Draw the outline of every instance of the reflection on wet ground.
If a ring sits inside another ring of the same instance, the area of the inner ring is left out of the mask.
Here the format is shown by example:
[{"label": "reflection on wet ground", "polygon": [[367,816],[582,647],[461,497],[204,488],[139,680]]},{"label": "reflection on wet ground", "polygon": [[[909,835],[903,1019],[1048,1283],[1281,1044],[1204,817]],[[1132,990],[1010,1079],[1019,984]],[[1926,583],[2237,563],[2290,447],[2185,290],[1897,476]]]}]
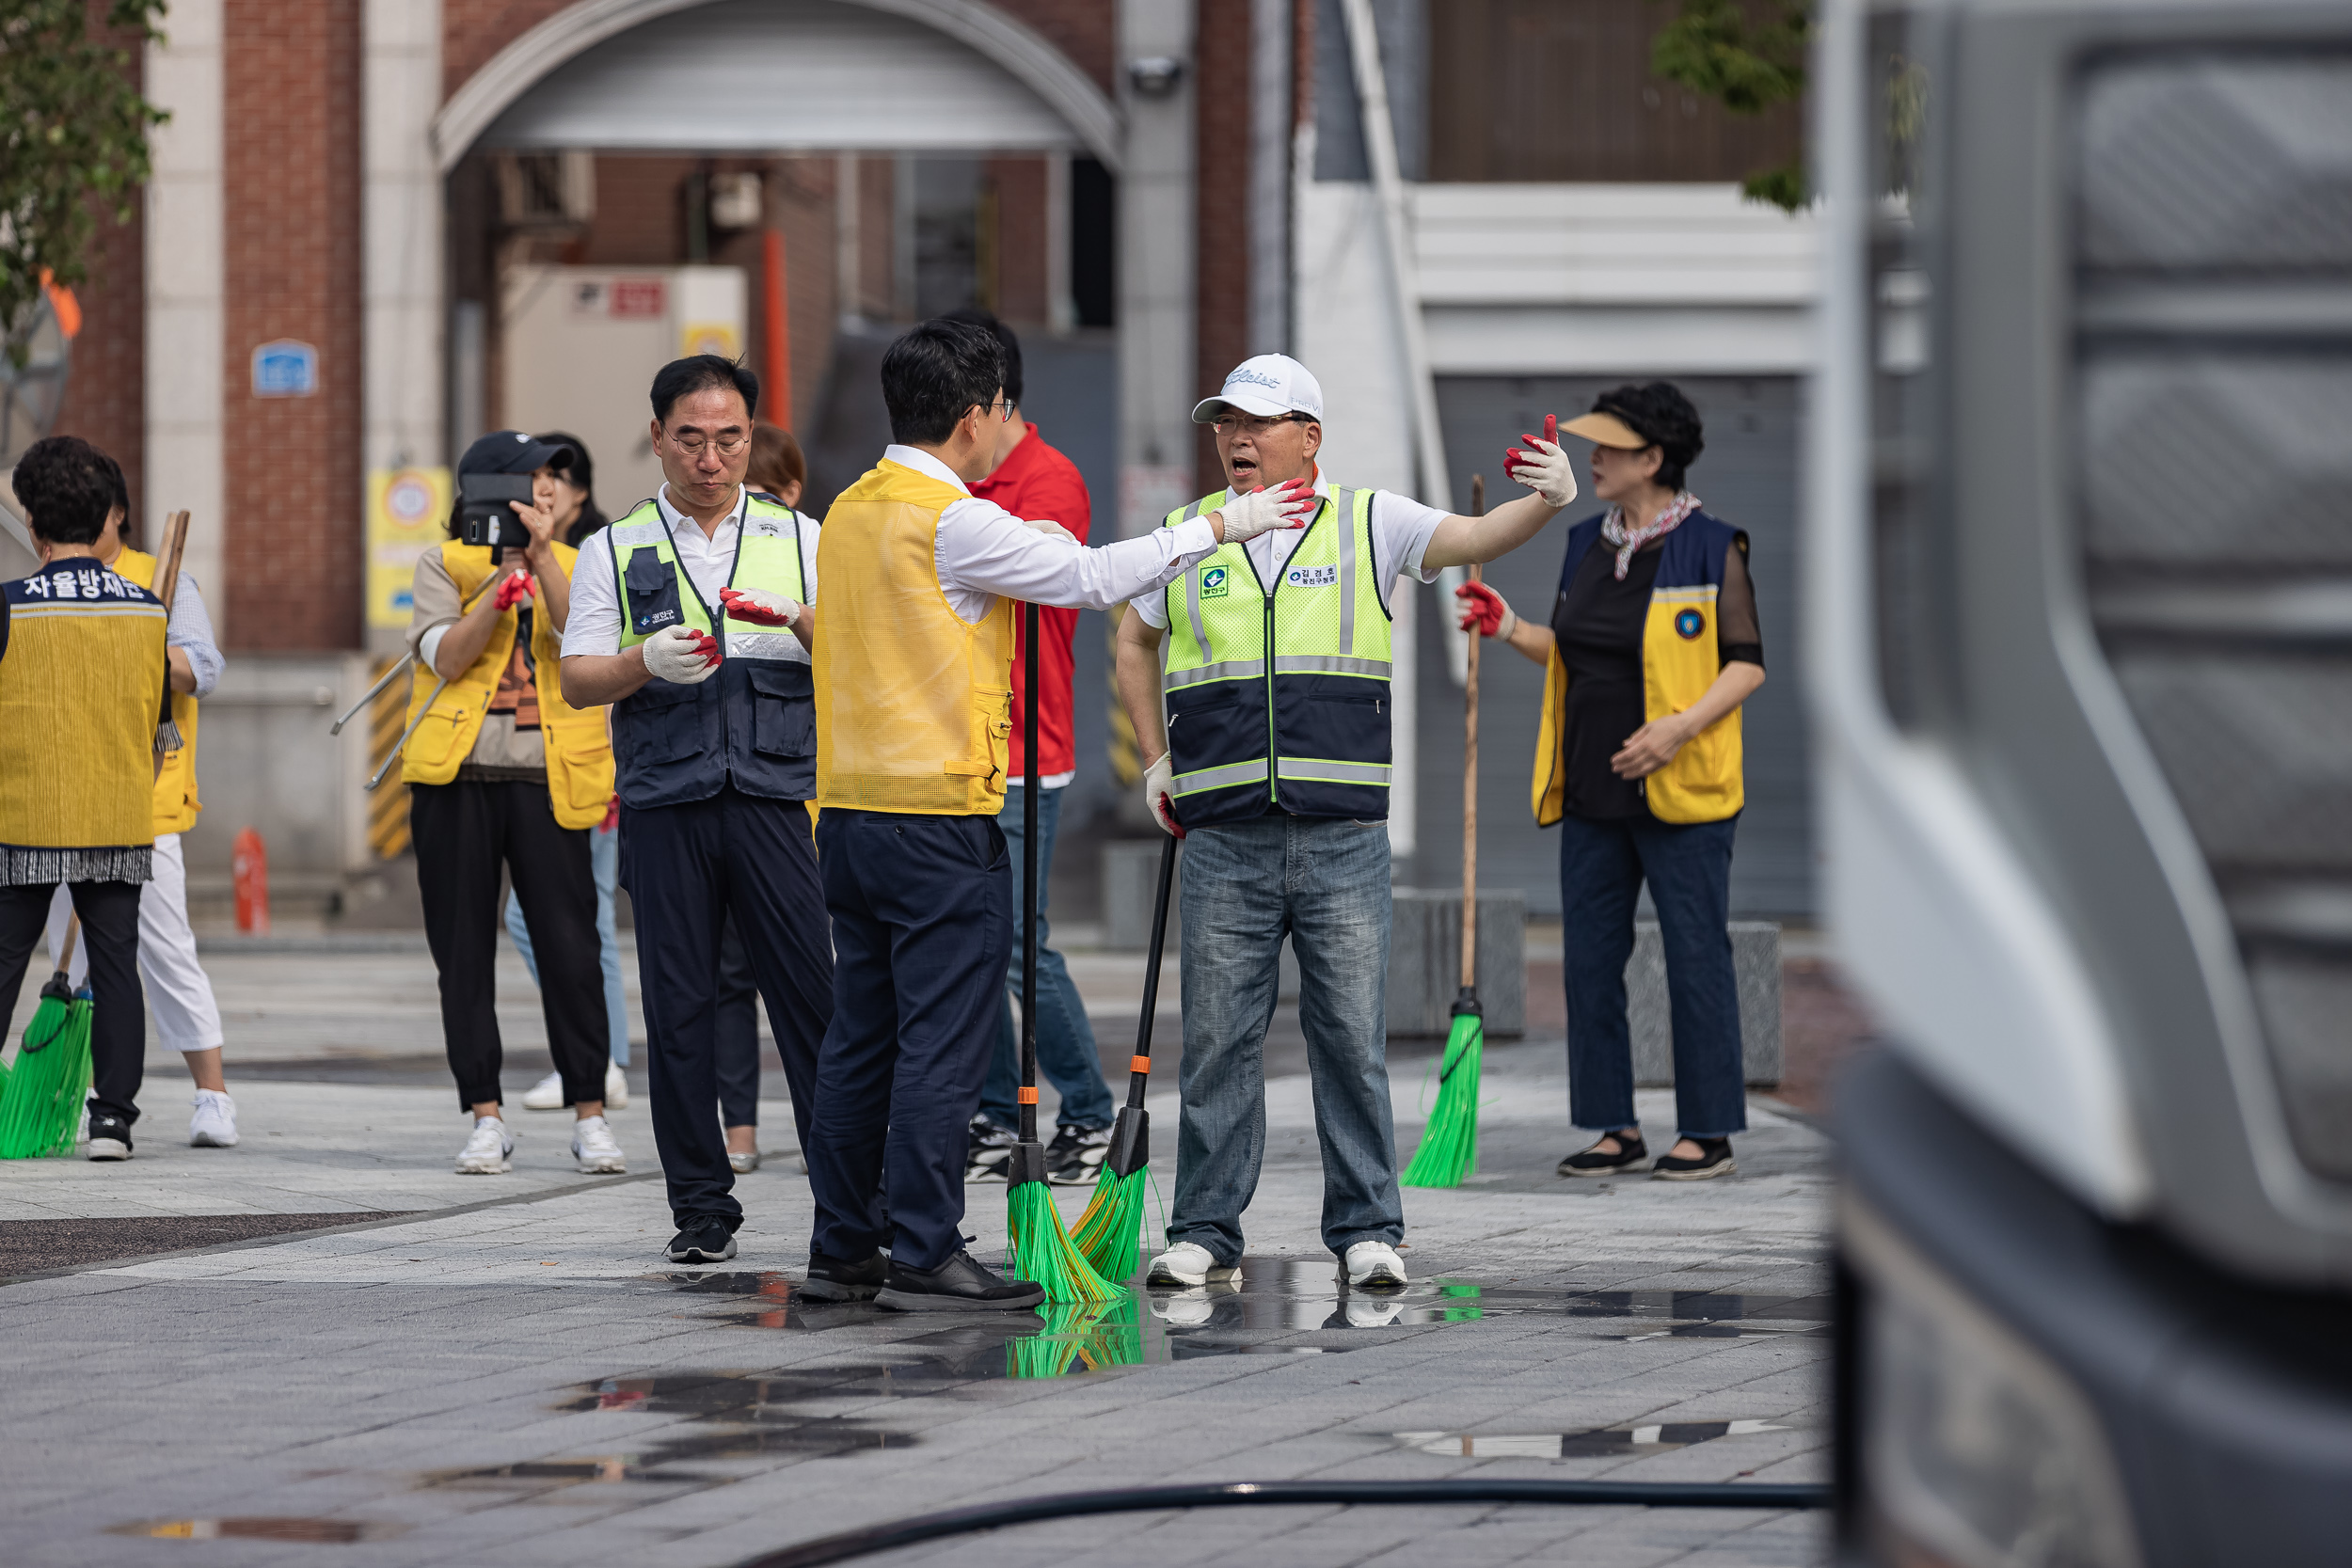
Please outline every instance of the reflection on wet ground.
[{"label": "reflection on wet ground", "polygon": [[110,1527],[109,1533],[147,1538],[199,1540],[238,1539],[306,1544],[343,1544],[388,1539],[403,1534],[407,1526],[388,1522],[349,1520],[327,1517],[276,1516],[235,1516],[135,1522]]},{"label": "reflection on wet ground", "polygon": [[1788,1430],[1787,1426],[1756,1419],[1669,1423],[1565,1433],[1487,1434],[1417,1432],[1392,1433],[1399,1444],[1424,1452],[1450,1457],[1484,1458],[1567,1458],[1598,1457],[1661,1451],[1717,1439]]}]

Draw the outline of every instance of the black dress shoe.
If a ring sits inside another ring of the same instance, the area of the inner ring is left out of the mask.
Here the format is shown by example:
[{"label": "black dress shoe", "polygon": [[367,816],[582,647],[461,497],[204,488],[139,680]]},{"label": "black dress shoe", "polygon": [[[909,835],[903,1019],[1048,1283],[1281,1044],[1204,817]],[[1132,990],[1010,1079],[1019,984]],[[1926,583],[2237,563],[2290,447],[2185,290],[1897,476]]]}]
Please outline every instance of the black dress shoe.
[{"label": "black dress shoe", "polygon": [[1044,1291],[1037,1282],[1005,1280],[977,1263],[965,1252],[959,1252],[934,1270],[919,1270],[892,1260],[883,1285],[875,1298],[878,1306],[902,1311],[965,1310],[1017,1310],[1032,1308],[1042,1303]]},{"label": "black dress shoe", "polygon": [[738,1254],[732,1227],[724,1219],[715,1216],[691,1219],[668,1245],[666,1256],[673,1262],[707,1263],[731,1259]]},{"label": "black dress shoe", "polygon": [[[1593,1146],[1562,1160],[1556,1167],[1557,1174],[1563,1177],[1602,1178],[1638,1169],[1648,1157],[1644,1140],[1639,1133],[1610,1132]],[[1617,1146],[1613,1152],[1602,1149],[1600,1145],[1612,1142]]]},{"label": "black dress shoe", "polygon": [[1677,1157],[1671,1154],[1659,1158],[1652,1169],[1652,1178],[1672,1180],[1702,1180],[1731,1174],[1736,1170],[1729,1137],[1710,1139],[1693,1139],[1703,1151],[1697,1158]]},{"label": "black dress shoe", "polygon": [[804,1279],[797,1293],[806,1299],[822,1302],[853,1302],[872,1299],[884,1285],[890,1265],[886,1255],[877,1249],[867,1259],[852,1263],[817,1254],[811,1256]]}]

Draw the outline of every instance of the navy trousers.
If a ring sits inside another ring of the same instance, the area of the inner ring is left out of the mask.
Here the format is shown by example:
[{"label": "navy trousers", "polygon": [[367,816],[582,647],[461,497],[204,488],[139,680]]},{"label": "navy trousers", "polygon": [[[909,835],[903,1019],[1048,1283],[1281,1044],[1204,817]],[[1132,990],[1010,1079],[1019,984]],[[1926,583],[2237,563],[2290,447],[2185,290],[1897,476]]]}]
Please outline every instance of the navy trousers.
[{"label": "navy trousers", "polygon": [[647,1061],[653,1125],[676,1225],[718,1216],[734,1228],[742,1218],[715,1108],[723,1071],[719,1040],[723,929],[730,916],[742,936],[778,1045],[803,1148],[808,1143],[818,1050],[834,1012],[834,984],[831,942],[805,804],[747,796],[729,786],[704,801],[622,812],[622,881],[631,894],[648,1038]]},{"label": "navy trousers", "polygon": [[818,831],[823,885],[837,948],[836,1009],[821,1048],[807,1162],[817,1213],[811,1252],[835,1259],[861,1260],[886,1244],[896,1263],[933,1269],[961,1250],[967,1132],[991,1058],[1009,950],[1015,889],[1007,842],[993,817],[901,815],[834,808],[823,812]]}]

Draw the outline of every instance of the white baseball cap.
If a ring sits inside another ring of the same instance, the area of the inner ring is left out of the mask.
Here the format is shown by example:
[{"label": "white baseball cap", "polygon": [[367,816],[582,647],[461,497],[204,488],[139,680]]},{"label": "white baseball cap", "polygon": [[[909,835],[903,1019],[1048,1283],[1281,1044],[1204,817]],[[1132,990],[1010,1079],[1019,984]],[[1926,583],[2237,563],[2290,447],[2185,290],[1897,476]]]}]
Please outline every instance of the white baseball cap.
[{"label": "white baseball cap", "polygon": [[1258,417],[1269,418],[1288,413],[1303,413],[1320,421],[1323,415],[1323,399],[1319,382],[1302,364],[1283,354],[1267,354],[1247,359],[1230,372],[1219,394],[1198,403],[1191,417],[1196,423],[1211,423],[1229,406]]}]

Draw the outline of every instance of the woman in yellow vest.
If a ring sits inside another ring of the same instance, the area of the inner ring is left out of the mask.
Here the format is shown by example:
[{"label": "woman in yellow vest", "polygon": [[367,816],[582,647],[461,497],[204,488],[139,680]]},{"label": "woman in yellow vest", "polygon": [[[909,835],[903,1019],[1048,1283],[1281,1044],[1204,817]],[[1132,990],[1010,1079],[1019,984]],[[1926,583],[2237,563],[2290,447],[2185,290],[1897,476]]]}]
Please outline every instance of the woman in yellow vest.
[{"label": "woman in yellow vest", "polygon": [[39,572],[0,586],[0,1018],[10,1017],[56,885],[67,884],[90,954],[92,1092],[88,1155],[97,1160],[127,1160],[143,1069],[146,1016],[137,965],[141,887],[151,879],[153,855],[154,739],[166,669],[166,610],[156,596],[102,565],[96,548],[114,499],[101,453],[76,437],[49,437],[29,447],[11,476],[44,562]]},{"label": "woman in yellow vest", "polygon": [[[154,787],[154,850],[151,879],[140,891],[138,967],[162,1043],[181,1053],[196,1086],[188,1142],[194,1147],[232,1147],[239,1142],[235,1104],[226,1090],[222,1061],[224,1033],[215,997],[199,959],[186,904],[186,879],[182,839],[201,811],[195,768],[199,700],[212,692],[225,666],[204,604],[191,574],[181,571],[169,608],[167,641],[172,721],[181,743],[159,757]],[[119,466],[101,452],[114,504],[96,551],[99,560],[127,580],[156,593],[156,556],[125,546],[122,536],[129,514],[129,497]],[[47,936],[53,958],[61,952],[72,904],[62,887],[53,898]],[[78,987],[87,970],[87,945],[76,944],[68,974]]]},{"label": "woman in yellow vest", "polygon": [[519,559],[453,538],[418,562],[408,639],[418,661],[403,766],[427,935],[438,971],[445,1044],[461,1104],[476,1120],[454,1166],[459,1175],[507,1172],[516,1142],[502,1118],[501,1050],[492,994],[502,863],[513,883],[533,939],[549,1046],[576,1117],[571,1153],[582,1174],[621,1173],[626,1160],[603,1115],[609,1048],[588,832],[605,819],[613,789],[613,764],[603,710],[568,705],[560,687],[558,645],[569,610],[573,548],[555,541],[554,474],[569,451],[506,430],[478,439],[462,457],[458,473],[532,475],[534,503],[513,502],[531,537]]},{"label": "woman in yellow vest", "polygon": [[[1568,1009],[1571,1121],[1604,1135],[1559,1164],[1562,1177],[1607,1177],[1635,1170],[1649,1159],[1636,1118],[1624,970],[1633,947],[1635,903],[1645,880],[1658,913],[1667,970],[1680,1139],[1650,1166],[1656,1178],[1696,1181],[1732,1172],[1731,1134],[1745,1128],[1742,1052],[1728,919],[1728,879],[1737,818],[1744,801],[1740,707],[1765,681],[1746,533],[1708,515],[1683,481],[1704,445],[1700,417],[1677,388],[1663,382],[1615,388],[1562,430],[1591,441],[1593,491],[1610,509],[1573,527],[1549,625],[1529,624],[1483,583],[1460,590],[1472,624],[1548,669],[1532,793],[1538,823],[1562,828],[1563,968]],[[1519,478],[1520,452],[1512,451],[1505,470]]]}]

